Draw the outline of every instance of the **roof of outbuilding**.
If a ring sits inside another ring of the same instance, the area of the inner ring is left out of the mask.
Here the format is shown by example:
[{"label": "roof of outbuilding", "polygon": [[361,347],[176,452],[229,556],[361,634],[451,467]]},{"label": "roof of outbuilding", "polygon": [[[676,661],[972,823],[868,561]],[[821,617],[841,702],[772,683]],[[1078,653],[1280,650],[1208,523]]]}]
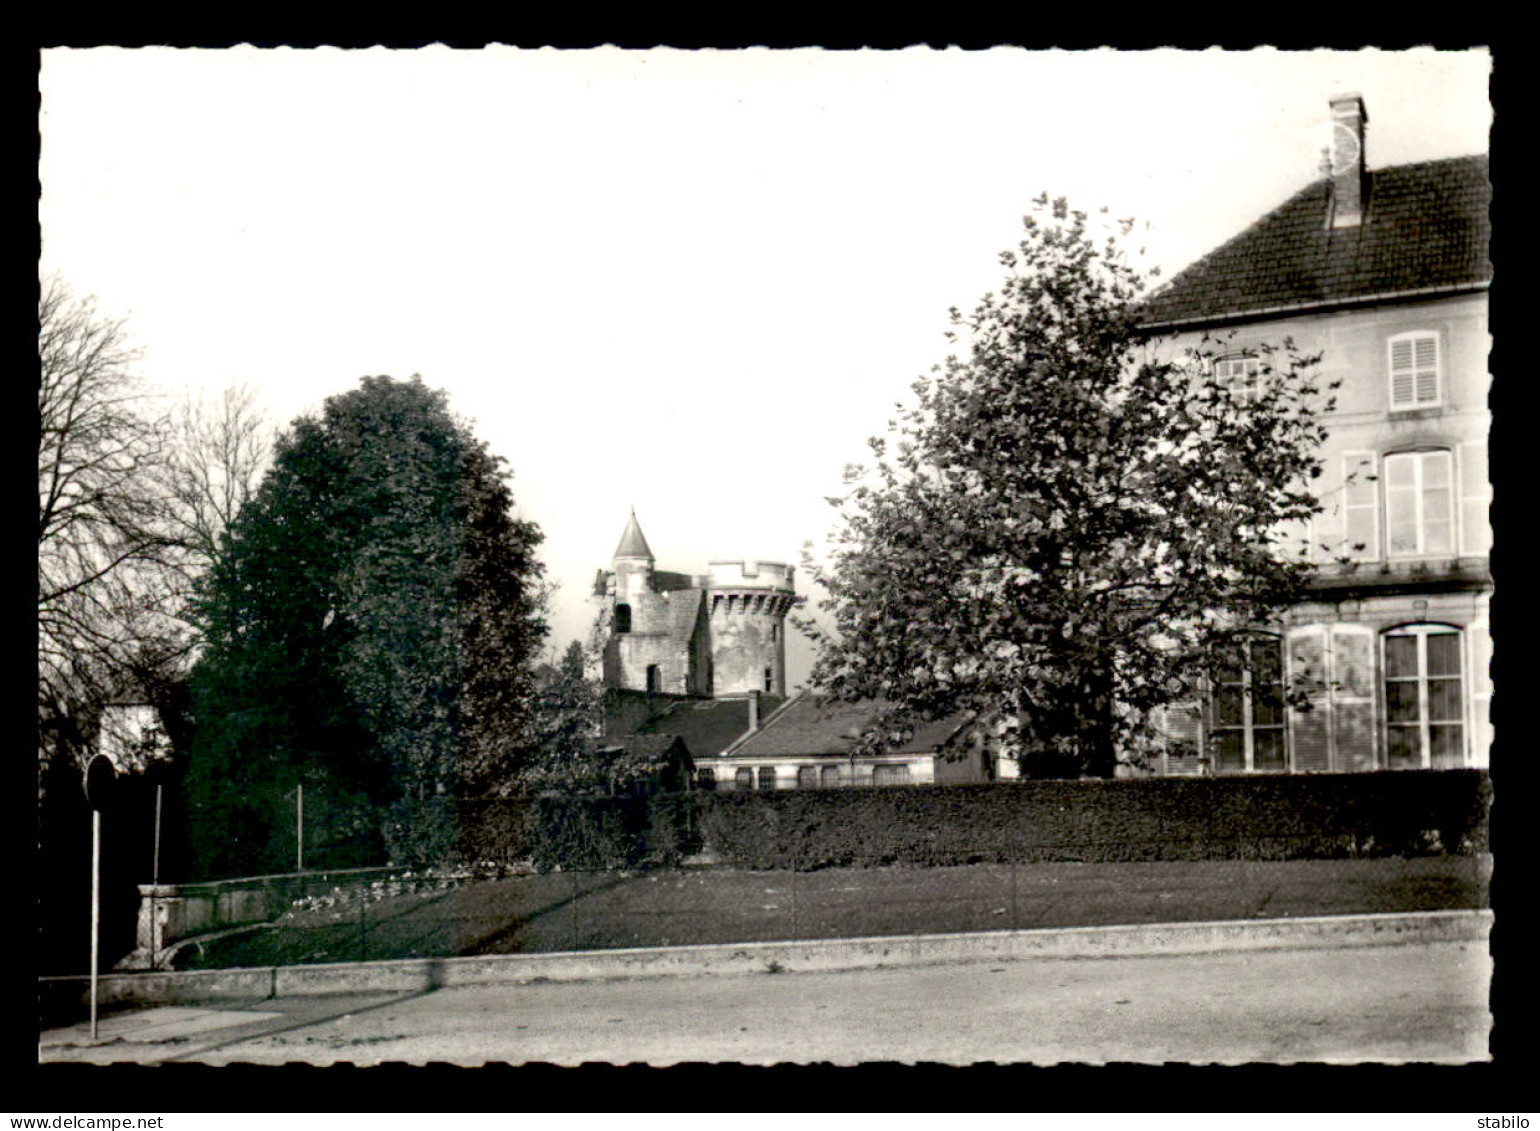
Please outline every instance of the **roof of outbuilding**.
[{"label": "roof of outbuilding", "polygon": [[[734,755],[842,755],[848,753],[861,734],[889,705],[881,700],[845,702],[805,693],[788,702],[775,716],[767,717],[762,727],[730,752]],[[919,723],[913,736],[889,752],[904,754],[930,752],[949,742],[965,725],[968,716],[956,714],[942,720]]]},{"label": "roof of outbuilding", "polygon": [[[643,735],[677,735],[685,740],[691,752],[698,757],[716,756],[748,731],[749,705],[746,697],[716,699],[674,699],[656,713],[634,727],[634,732]],[[764,694],[761,698],[762,717],[766,717],[783,703],[782,698]]]},{"label": "roof of outbuilding", "polygon": [[1366,210],[1359,226],[1326,228],[1329,180],[1319,180],[1227,242],[1176,275],[1142,302],[1139,321],[1148,328],[1186,326],[1295,309],[1481,286],[1491,279],[1488,157],[1481,155],[1398,166],[1367,172]]}]

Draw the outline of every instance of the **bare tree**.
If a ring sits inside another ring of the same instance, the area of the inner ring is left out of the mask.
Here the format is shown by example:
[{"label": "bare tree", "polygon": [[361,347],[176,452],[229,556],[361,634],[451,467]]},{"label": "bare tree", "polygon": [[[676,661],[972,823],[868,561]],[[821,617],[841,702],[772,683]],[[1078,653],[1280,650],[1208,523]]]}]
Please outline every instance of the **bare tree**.
[{"label": "bare tree", "polygon": [[161,484],[168,444],[168,420],[157,412],[133,370],[138,355],[129,344],[123,321],[100,317],[92,299],[76,297],[60,278],[42,282],[39,299],[38,472],[38,635],[40,741],[44,753],[79,752],[101,705],[179,648],[179,629],[164,613],[181,552],[169,523]]},{"label": "bare tree", "polygon": [[172,445],[164,465],[164,488],[170,507],[171,531],[186,553],[185,572],[189,580],[222,559],[221,536],[256,490],[269,459],[273,440],[272,430],[251,386],[243,384],[228,387],[216,397],[189,393],[174,410],[171,422]]}]

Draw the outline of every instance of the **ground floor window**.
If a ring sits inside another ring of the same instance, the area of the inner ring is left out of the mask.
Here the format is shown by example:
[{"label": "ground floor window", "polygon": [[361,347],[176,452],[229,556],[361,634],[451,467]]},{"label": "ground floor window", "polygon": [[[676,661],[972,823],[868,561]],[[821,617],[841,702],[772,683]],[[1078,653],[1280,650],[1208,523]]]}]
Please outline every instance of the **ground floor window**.
[{"label": "ground floor window", "polygon": [[1221,657],[1215,672],[1211,703],[1212,734],[1214,765],[1219,772],[1281,772],[1287,768],[1281,638],[1256,632],[1239,640]]},{"label": "ground floor window", "polygon": [[1416,625],[1395,629],[1384,636],[1383,645],[1388,767],[1393,768],[1452,768],[1464,765],[1464,721],[1460,632],[1452,627],[1439,625]]},{"label": "ground floor window", "polygon": [[761,790],[774,790],[776,787],[776,772],[774,767],[765,766],[758,769],[758,788]]},{"label": "ground floor window", "polygon": [[753,789],[754,780],[753,775],[753,771],[747,768],[740,768],[735,771],[734,785],[736,789],[740,791],[748,791]]},{"label": "ground floor window", "polygon": [[838,766],[826,766],[821,768],[820,779],[823,788],[834,788],[840,786],[840,771]]},{"label": "ground floor window", "polygon": [[797,776],[797,785],[799,789],[818,789],[819,781],[818,768],[813,766],[798,767]]}]

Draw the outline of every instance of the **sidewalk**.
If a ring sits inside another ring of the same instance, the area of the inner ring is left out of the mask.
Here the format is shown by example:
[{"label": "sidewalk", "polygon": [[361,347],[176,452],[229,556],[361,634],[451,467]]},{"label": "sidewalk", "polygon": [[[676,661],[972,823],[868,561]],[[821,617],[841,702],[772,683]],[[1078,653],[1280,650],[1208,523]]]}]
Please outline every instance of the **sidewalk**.
[{"label": "sidewalk", "polygon": [[[969,971],[1004,972],[1032,967],[1088,970],[1087,959],[1103,969],[1133,963],[1186,980],[1215,960],[1249,971],[1304,951],[1320,952],[1324,961],[1374,967],[1403,952],[1464,954],[1482,970],[1492,913],[1480,911],[995,932],[815,942],[806,941],[441,960],[409,960],[225,973],[222,985],[211,972],[131,977],[152,992],[140,1000],[164,1001],[180,992],[204,1005],[161,1005],[103,1016],[95,1043],[84,1022],[40,1034],[40,1061],[145,1062],[225,1056],[238,1059],[263,1046],[280,1059],[356,1059],[369,1053],[371,1042],[401,1039],[389,1023],[413,1013],[424,1048],[466,1053],[461,1043],[472,1010],[495,1000],[506,1003],[485,1023],[501,1042],[513,1038],[502,1018],[518,1017],[517,1030],[528,1030],[548,997],[547,1042],[556,1041],[571,999],[550,996],[560,986],[603,999],[594,1006],[612,1014],[634,998],[682,993],[690,1002],[721,994],[705,985],[751,984],[764,975],[794,975],[797,982],[776,981],[772,1000],[797,1001],[805,992],[784,993],[793,985],[861,999],[843,980],[886,976],[889,997],[939,967],[956,968],[947,978],[975,978]],[[676,991],[651,988],[683,978],[703,988]],[[1133,978],[1147,994],[1159,988],[1142,975],[1111,975]],[[1459,985],[1480,998],[1474,973]],[[1023,975],[1057,984],[1060,975]],[[270,998],[259,993],[266,978],[272,978]],[[250,986],[240,980],[247,974],[261,976]],[[114,977],[113,996],[127,987]],[[725,990],[736,1001],[744,991]]]}]

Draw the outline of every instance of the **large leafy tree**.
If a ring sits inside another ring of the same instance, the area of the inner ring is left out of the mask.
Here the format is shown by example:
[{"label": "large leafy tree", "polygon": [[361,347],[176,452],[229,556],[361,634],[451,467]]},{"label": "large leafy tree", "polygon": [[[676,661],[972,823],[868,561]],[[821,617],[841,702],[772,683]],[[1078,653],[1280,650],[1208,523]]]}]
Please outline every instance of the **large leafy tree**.
[{"label": "large leafy tree", "polygon": [[351,392],[328,399],[319,417],[302,417],[278,440],[271,470],[232,524],[203,584],[199,612],[206,645],[193,677],[196,736],[190,787],[207,856],[219,857],[221,870],[242,870],[281,858],[277,847],[291,836],[286,800],[303,783],[308,797],[352,800],[347,816],[364,835],[382,835],[396,859],[421,860],[443,853],[452,837],[452,798],[493,791],[517,774],[528,730],[531,660],[544,634],[537,526],[515,518],[502,464],[449,411],[445,395],[412,381],[372,376]]},{"label": "large leafy tree", "polygon": [[1330,406],[1313,373],[1315,359],[1295,355],[1287,344],[1262,351],[1255,389],[1237,388],[1211,375],[1206,346],[1177,355],[1140,335],[1137,304],[1144,282],[1123,248],[1131,224],[1109,225],[1040,197],[1018,250],[1000,257],[1009,275],[969,316],[953,310],[954,337],[964,348],[915,385],[916,402],[890,422],[890,438],[873,438],[874,465],[849,469],[827,571],[819,574],[828,629],[811,628],[821,648],[813,679],[844,698],[881,697],[895,708],[870,736],[877,742],[918,718],[974,710],[1030,775],[1111,775],[1120,752],[1136,749],[1158,706],[1186,697],[1211,656],[1234,634],[1295,599],[1306,567],[1284,533],[1319,510],[1309,484],[1320,472],[1321,416]]}]

